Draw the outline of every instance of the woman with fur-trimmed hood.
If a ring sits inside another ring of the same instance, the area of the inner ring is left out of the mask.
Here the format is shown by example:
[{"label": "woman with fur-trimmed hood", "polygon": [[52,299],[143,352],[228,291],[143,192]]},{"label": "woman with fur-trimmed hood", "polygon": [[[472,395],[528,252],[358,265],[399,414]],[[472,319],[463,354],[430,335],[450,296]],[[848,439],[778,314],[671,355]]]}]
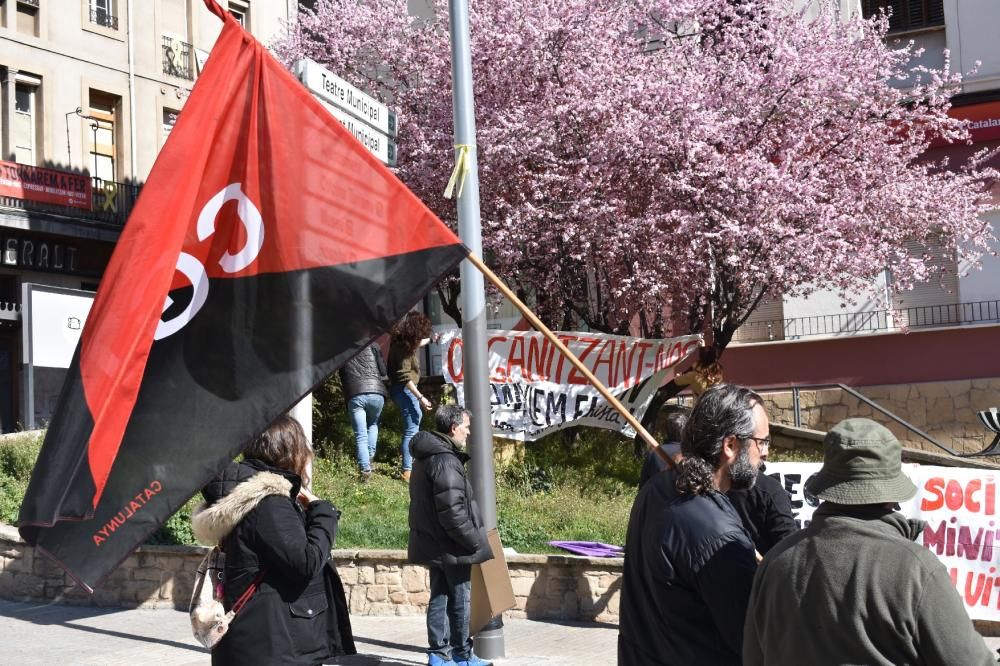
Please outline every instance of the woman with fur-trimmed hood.
[{"label": "woman with fur-trimmed hood", "polygon": [[202,491],[206,502],[195,509],[192,526],[198,542],[208,545],[220,544],[225,553],[224,606],[227,611],[262,571],[263,577],[256,592],[237,614],[225,636],[211,652],[214,666],[255,664],[312,665],[323,663],[339,654],[356,654],[342,583],[330,559],[340,512],[328,501],[319,499],[301,484],[312,454],[300,424],[290,416],[282,416],[244,450],[244,461],[231,464]]}]

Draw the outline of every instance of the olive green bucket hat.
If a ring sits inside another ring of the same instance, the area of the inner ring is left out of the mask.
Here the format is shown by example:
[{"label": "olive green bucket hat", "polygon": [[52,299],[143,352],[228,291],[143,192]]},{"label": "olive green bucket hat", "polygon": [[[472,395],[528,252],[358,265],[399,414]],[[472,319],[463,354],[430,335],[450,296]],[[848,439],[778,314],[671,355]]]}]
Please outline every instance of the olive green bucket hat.
[{"label": "olive green bucket hat", "polygon": [[901,469],[901,443],[887,428],[869,419],[852,418],[842,421],[829,431],[824,440],[824,461],[822,469],[808,480],[805,487],[806,491],[823,500],[848,505],[874,504],[904,502],[916,494],[917,488]]}]

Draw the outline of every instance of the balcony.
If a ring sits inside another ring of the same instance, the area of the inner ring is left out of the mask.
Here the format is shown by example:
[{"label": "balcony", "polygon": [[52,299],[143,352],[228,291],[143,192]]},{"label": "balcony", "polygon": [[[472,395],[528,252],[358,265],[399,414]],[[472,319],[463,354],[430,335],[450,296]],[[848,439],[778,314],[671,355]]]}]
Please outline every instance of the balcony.
[{"label": "balcony", "polygon": [[[137,185],[106,180],[96,177],[76,176],[90,181],[89,201],[63,202],[39,200],[45,197],[29,197],[27,193],[22,196],[16,196],[0,191],[0,208],[13,209],[33,213],[45,213],[74,219],[84,224],[95,224],[121,231],[137,200],[141,187]],[[39,170],[54,173],[62,173],[55,170]],[[79,188],[80,192],[85,192],[84,188]],[[23,167],[29,169],[34,167]]]},{"label": "balcony", "polygon": [[169,75],[189,80],[194,80],[193,51],[192,45],[167,36],[162,36],[162,51],[163,73]]},{"label": "balcony", "polygon": [[17,4],[29,6],[38,9],[40,0],[17,0]]},{"label": "balcony", "polygon": [[106,27],[114,30],[118,30],[118,17],[111,15],[106,9],[91,7],[89,13],[89,18],[90,22],[100,26]]},{"label": "balcony", "polygon": [[1000,300],[943,305],[923,306],[890,311],[882,310],[745,323],[734,335],[733,342],[758,342],[797,339],[814,336],[839,336],[910,329],[957,326],[987,323],[1000,323]]}]

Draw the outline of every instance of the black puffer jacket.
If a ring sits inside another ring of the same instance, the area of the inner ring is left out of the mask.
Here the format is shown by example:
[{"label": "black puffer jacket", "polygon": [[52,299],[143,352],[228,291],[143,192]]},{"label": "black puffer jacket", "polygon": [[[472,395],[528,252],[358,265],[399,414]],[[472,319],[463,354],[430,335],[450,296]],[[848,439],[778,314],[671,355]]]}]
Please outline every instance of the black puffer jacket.
[{"label": "black puffer jacket", "polygon": [[743,623],[756,566],[753,546],[736,513],[725,496],[717,492],[706,495],[679,494],[675,486],[676,472],[669,470],[655,475],[641,488],[632,508],[627,532],[620,609],[618,666],[691,665],[739,665],[741,661]]},{"label": "black puffer jacket", "polygon": [[373,343],[353,357],[339,372],[344,394],[346,400],[358,395],[371,393],[388,397],[384,382],[387,377],[387,372],[379,345],[373,342]]},{"label": "black puffer jacket", "polygon": [[414,463],[409,484],[410,497],[408,558],[411,563],[439,565],[471,564],[484,562],[492,558],[485,529],[470,485],[466,477],[464,464],[470,458],[445,435],[437,432],[420,431],[410,442]]},{"label": "black puffer jacket", "polygon": [[296,501],[300,486],[299,476],[254,460],[231,464],[202,491],[209,506],[198,506],[191,521],[196,537],[204,544],[220,543],[226,555],[224,605],[227,611],[263,568],[267,571],[256,593],[237,615],[225,636],[212,651],[212,665],[260,664],[307,665],[321,664],[338,654],[356,654],[342,584],[329,559],[340,513],[326,500],[313,501],[305,511]]}]

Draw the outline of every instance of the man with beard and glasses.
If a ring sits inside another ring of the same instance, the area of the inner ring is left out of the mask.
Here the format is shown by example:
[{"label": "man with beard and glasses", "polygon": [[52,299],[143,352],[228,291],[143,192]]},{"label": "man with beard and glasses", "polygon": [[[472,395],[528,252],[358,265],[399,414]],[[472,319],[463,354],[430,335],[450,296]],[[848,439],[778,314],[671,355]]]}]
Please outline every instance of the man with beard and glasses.
[{"label": "man with beard and glasses", "polygon": [[779,480],[765,473],[765,463],[770,443],[769,439],[757,442],[762,458],[756,482],[749,488],[731,488],[726,494],[741,519],[753,542],[758,553],[765,555],[782,539],[796,532],[798,528],[793,515],[790,496]]},{"label": "man with beard and glasses", "polygon": [[760,396],[748,388],[720,383],[708,389],[698,401],[685,428],[682,443],[683,460],[675,468],[656,475],[642,486],[632,507],[627,533],[621,597],[618,663],[622,666],[640,665],[740,664],[744,617],[756,567],[754,545],[724,493],[733,488],[752,488],[761,463],[761,448],[769,441],[769,421]]}]

